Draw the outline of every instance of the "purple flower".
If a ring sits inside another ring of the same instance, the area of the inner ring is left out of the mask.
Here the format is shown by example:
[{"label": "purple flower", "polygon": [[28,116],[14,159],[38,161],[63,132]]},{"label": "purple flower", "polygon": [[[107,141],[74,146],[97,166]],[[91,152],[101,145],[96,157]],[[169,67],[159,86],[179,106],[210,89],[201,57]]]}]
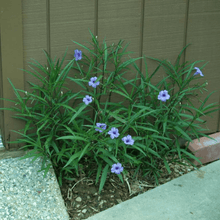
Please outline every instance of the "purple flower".
[{"label": "purple flower", "polygon": [[194,74],[194,76],[198,74],[201,74],[199,75],[204,76],[201,71],[198,67],[194,67],[194,68],[196,71]]},{"label": "purple flower", "polygon": [[170,96],[166,90],[163,90],[162,92],[161,90],[158,96],[158,100],[160,100],[164,102],[166,102],[166,99],[167,101],[170,97]]},{"label": "purple flower", "polygon": [[99,81],[95,83],[95,82],[97,79],[97,77],[92,77],[90,80],[89,84],[88,82],[89,86],[93,86],[91,87],[96,88],[96,86],[100,84],[100,82]]},{"label": "purple flower", "polygon": [[87,105],[92,102],[92,97],[87,95],[83,98],[83,102]]},{"label": "purple flower", "polygon": [[79,60],[83,59],[82,58],[82,51],[78,50],[73,51],[75,52],[74,56],[76,61]]},{"label": "purple flower", "polygon": [[133,145],[134,144],[134,140],[132,139],[131,135],[127,135],[127,136],[122,138],[122,140],[123,140],[125,144],[129,145]]},{"label": "purple flower", "polygon": [[116,174],[120,174],[121,171],[122,173],[123,169],[123,168],[120,163],[116,163],[118,164],[113,164],[111,170],[111,172]]},{"label": "purple flower", "polygon": [[[105,130],[106,128],[106,124],[102,123],[96,123],[96,126],[101,128]],[[103,130],[95,129],[95,130],[101,132],[99,133],[103,132]]]},{"label": "purple flower", "polygon": [[111,139],[113,139],[119,136],[118,129],[114,127],[107,133],[110,134]]}]

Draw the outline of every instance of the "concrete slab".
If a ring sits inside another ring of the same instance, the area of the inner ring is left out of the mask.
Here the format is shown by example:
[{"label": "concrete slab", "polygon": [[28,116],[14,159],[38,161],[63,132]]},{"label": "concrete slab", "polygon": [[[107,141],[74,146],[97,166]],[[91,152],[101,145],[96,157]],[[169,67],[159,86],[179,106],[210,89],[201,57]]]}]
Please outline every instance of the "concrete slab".
[{"label": "concrete slab", "polygon": [[88,218],[88,220],[199,220],[220,220],[220,160],[219,160],[199,169],[199,171],[195,170],[185,175],[171,181],[154,189],[146,192],[132,199],[119,204],[113,207]]}]

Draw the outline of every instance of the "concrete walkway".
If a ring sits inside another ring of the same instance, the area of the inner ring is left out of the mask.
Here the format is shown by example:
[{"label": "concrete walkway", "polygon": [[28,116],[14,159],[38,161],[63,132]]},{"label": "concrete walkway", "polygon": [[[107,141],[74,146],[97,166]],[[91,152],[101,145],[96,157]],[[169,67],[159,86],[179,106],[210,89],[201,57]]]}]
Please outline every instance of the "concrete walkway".
[{"label": "concrete walkway", "polygon": [[113,207],[88,218],[88,220],[220,220],[220,159],[206,166],[182,176],[156,188],[146,192],[129,200],[119,204]]}]

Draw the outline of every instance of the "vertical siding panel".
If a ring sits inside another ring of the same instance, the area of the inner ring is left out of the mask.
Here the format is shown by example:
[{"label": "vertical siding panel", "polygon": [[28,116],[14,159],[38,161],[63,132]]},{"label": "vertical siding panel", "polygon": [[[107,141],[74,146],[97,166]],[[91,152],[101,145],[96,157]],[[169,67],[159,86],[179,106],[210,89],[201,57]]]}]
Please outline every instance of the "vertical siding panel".
[{"label": "vertical siding panel", "polygon": [[[1,54],[3,58],[2,61],[2,80],[1,84],[3,85],[2,92],[2,97],[8,99],[17,100],[16,96],[12,87],[8,80],[9,78],[15,87],[15,88],[24,90],[23,71],[19,70],[23,67],[23,50],[22,27],[22,9],[20,0],[2,0],[1,3]],[[17,148],[23,145],[5,143],[5,141],[14,141],[21,136],[12,131],[13,130],[17,131],[23,128],[24,122],[17,119],[12,118],[16,113],[8,110],[3,110],[4,119],[3,140],[5,146],[7,150],[11,148]],[[12,102],[7,101],[3,100],[3,107],[6,108],[14,107],[16,105]],[[23,93],[19,93],[22,97],[23,97]]]},{"label": "vertical siding panel", "polygon": [[[139,53],[139,57],[143,57],[143,42],[144,32],[143,34],[144,28],[144,20],[145,4],[145,0],[142,0],[141,3],[140,7],[141,9],[140,24],[140,41],[139,46],[140,44]],[[140,63],[140,70],[142,70],[142,65],[144,61],[141,58]]]},{"label": "vertical siding panel", "polygon": [[98,0],[93,0],[95,1],[94,10],[94,35],[97,36],[98,36]]},{"label": "vertical siding panel", "polygon": [[[162,60],[166,59],[167,60],[174,64],[178,55],[183,48],[184,40],[184,28],[186,12],[186,1],[170,0],[163,1],[159,0],[155,0],[153,1],[145,1],[144,23],[143,40],[143,55],[148,56]],[[161,67],[158,72],[151,78],[151,84],[155,86],[160,82],[166,77],[168,76]],[[158,63],[147,58],[148,74],[150,77],[157,67]],[[179,89],[176,83],[174,89],[174,95]],[[170,79],[166,79],[167,84],[171,82]],[[155,93],[155,100],[159,94],[160,93]],[[145,65],[143,65],[143,72],[145,72]],[[169,93],[172,99],[172,91]],[[147,97],[147,100],[151,100],[151,97]],[[164,89],[163,85],[160,90]]]},{"label": "vertical siding panel", "polygon": [[[50,30],[50,0],[46,0],[46,29],[47,27],[46,31],[47,33],[46,32],[47,36],[47,51],[50,57],[51,57],[51,45]],[[47,65],[49,66],[49,64],[47,61]]]},{"label": "vertical siding panel", "polygon": [[[177,56],[183,47],[184,39],[184,25],[185,17],[186,3],[184,2],[170,0],[166,1],[156,0],[149,2],[150,1],[145,2],[144,33],[144,46],[143,50],[144,55],[149,56],[163,60],[166,59],[170,61],[174,64]],[[158,65],[153,61],[146,59],[149,67],[149,72],[151,75]],[[167,76],[162,70],[160,75],[156,74],[152,79],[154,84],[159,82],[163,79],[162,74],[166,77]]]},{"label": "vertical siding panel", "polygon": [[141,27],[140,28],[141,12],[141,0],[137,1],[133,0],[120,0],[122,1],[113,0],[112,1],[104,0],[99,2],[99,37],[100,41],[106,37],[106,42],[111,43],[118,43],[119,39],[123,39],[127,42],[124,43],[130,43],[128,50],[134,52],[134,54],[131,54],[131,57],[139,57],[139,46]]},{"label": "vertical siding panel", "polygon": [[[33,72],[29,67],[30,66],[29,62],[36,63],[31,59],[34,59],[44,66],[47,65],[47,60],[43,50],[47,50],[47,28],[46,21],[47,23],[46,16],[46,0],[32,1],[26,0],[22,0],[22,13],[23,33],[24,55],[24,69]],[[33,83],[42,87],[43,83],[35,77],[28,73],[24,72],[24,76],[25,90],[33,94],[31,87],[28,82],[28,81]],[[27,101],[27,106],[32,107],[35,105],[35,102],[31,104],[31,101]],[[41,72],[40,70],[34,67],[38,72],[42,74],[43,77],[46,77],[46,74]],[[36,132],[35,128],[34,130],[28,131],[27,134],[31,133]]]},{"label": "vertical siding panel", "polygon": [[[91,41],[89,30],[94,33],[94,28],[96,27],[95,10],[96,12],[95,1],[87,0],[82,1],[76,0],[74,1],[70,0],[66,0],[61,3],[60,0],[54,0],[50,2],[50,22],[51,44],[51,58],[53,59],[58,58],[62,59],[67,48],[68,48],[67,54],[64,62],[62,68],[71,60],[74,58],[74,50],[78,49],[82,51],[88,55],[88,52],[83,48],[72,42],[72,40],[91,48],[91,46],[85,41]],[[83,89],[77,84],[66,78],[66,84],[63,85],[74,93],[78,92]],[[73,77],[75,73],[79,73],[71,69],[68,75],[69,76]],[[70,107],[75,100],[73,98],[69,103]],[[77,100],[75,106],[83,101],[81,100]],[[63,89],[64,94],[68,89]],[[64,109],[61,109],[61,112],[64,112]]]},{"label": "vertical siding panel", "polygon": [[[206,88],[209,92],[202,90],[203,94],[198,91],[199,97],[202,101],[213,91],[217,91],[210,96],[204,107],[212,103],[219,102],[220,94],[220,85],[219,87],[220,79],[219,69],[220,51],[220,28],[219,24],[220,20],[220,1],[216,0],[209,1],[201,0],[190,1],[189,8],[189,16],[187,36],[187,43],[192,43],[186,52],[186,60],[201,60],[210,61],[203,70],[204,77],[201,77],[201,79],[197,79],[190,82],[190,87],[197,83],[200,85],[206,82],[207,79],[208,84]],[[219,129],[219,112],[215,112],[211,114],[212,118],[209,116],[203,116],[200,118],[207,121],[207,126],[210,130],[209,133],[214,132]],[[202,103],[196,100],[196,99],[192,99],[192,102],[197,109]],[[205,62],[196,64],[196,67],[201,67]],[[202,126],[202,128],[206,128],[206,126]],[[207,131],[202,133],[208,133]],[[194,109],[192,112],[195,113]]]},{"label": "vertical siding panel", "polygon": [[[123,61],[127,60],[129,57],[136,58],[140,55],[141,51],[140,50],[140,44],[141,22],[141,8],[142,2],[141,0],[137,1],[133,0],[123,0],[119,1],[115,0],[110,1],[106,0],[101,0],[103,1],[99,1],[99,21],[98,19],[99,24],[98,28],[99,28],[98,32],[99,34],[98,38],[101,43],[106,36],[107,47],[113,43],[118,44],[120,39],[125,40],[123,47],[128,43],[127,51],[135,52],[133,54],[125,55]],[[124,78],[129,79],[134,79],[135,73],[129,71],[123,75]],[[123,97],[119,95],[114,93],[114,102],[119,102],[123,100]],[[131,85],[127,85],[126,88],[129,94],[131,93],[132,87]],[[140,68],[140,60],[136,62]],[[124,104],[127,106],[128,102],[127,100]],[[108,69],[111,69],[110,65]]]},{"label": "vertical siding panel", "polygon": [[[3,96],[3,83],[2,66],[2,56],[1,49],[2,51],[1,46],[1,27],[0,30],[0,98],[4,97]],[[1,139],[2,139],[1,136],[3,137],[5,136],[4,127],[4,111],[1,111],[0,109],[0,150],[2,149],[3,145],[3,143]],[[4,104],[3,100],[0,100],[0,108],[4,107],[3,106],[3,102]],[[0,2],[0,14],[2,10],[2,6]],[[0,28],[1,26],[1,15],[0,17]]]},{"label": "vertical siding panel", "polygon": [[74,1],[66,0],[61,3],[59,0],[54,0],[50,2],[50,21],[51,43],[51,55],[53,60],[55,57],[63,57],[64,53],[68,46],[68,50],[67,54],[66,59],[67,60],[73,59],[74,51],[76,49],[81,49],[80,47],[72,42],[72,40],[76,41],[82,44],[85,44],[85,41],[90,41],[89,29],[94,33],[94,10],[95,6],[94,1],[88,0],[81,1],[77,0]]}]

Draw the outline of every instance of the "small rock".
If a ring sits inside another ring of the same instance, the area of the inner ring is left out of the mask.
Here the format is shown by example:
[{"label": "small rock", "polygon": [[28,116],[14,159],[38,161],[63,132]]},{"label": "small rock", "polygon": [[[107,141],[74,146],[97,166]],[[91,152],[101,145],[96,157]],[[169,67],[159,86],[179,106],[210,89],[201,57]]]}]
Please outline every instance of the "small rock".
[{"label": "small rock", "polygon": [[87,211],[87,209],[83,209],[82,212],[82,213],[86,213]]},{"label": "small rock", "polygon": [[77,197],[76,200],[77,202],[81,202],[82,201],[81,197]]},{"label": "small rock", "polygon": [[116,199],[118,203],[122,203],[122,200],[120,199]]},{"label": "small rock", "polygon": [[102,199],[99,205],[102,209],[103,204],[103,200]]}]

